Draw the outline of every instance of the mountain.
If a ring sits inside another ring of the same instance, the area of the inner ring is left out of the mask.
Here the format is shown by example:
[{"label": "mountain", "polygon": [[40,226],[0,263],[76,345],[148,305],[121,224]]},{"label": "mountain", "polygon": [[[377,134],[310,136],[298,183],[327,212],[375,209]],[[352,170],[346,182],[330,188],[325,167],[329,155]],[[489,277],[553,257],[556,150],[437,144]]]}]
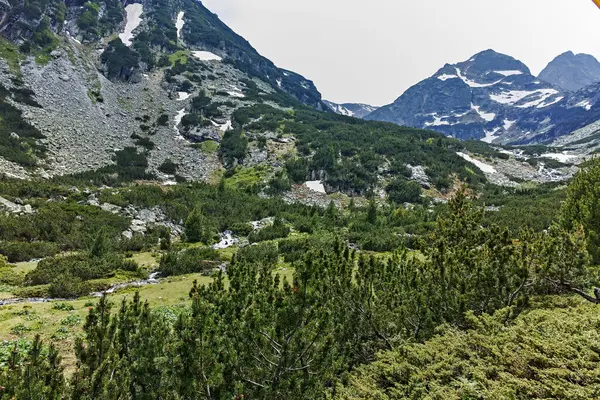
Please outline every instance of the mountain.
[{"label": "mountain", "polygon": [[373,106],[365,104],[357,103],[346,103],[340,104],[325,100],[323,101],[331,110],[337,114],[359,118],[363,118],[367,115],[375,111],[378,107]]},{"label": "mountain", "polygon": [[431,129],[459,139],[478,139],[490,143],[521,144],[542,143],[551,141],[600,120],[600,110],[595,106],[599,98],[597,84],[589,85],[575,92],[569,92],[533,76],[526,65],[510,56],[488,50],[475,55],[467,61],[452,65],[447,64],[432,76],[410,88],[393,103],[383,107],[366,116],[366,120],[380,120],[413,127]]},{"label": "mountain", "polygon": [[576,54],[570,51],[560,55],[550,62],[546,67],[539,75],[539,79],[561,88],[566,91],[576,91],[593,83],[600,81],[600,62],[592,56],[587,54]]},{"label": "mountain", "polygon": [[226,133],[233,128],[232,117],[236,109],[264,102],[280,107],[294,107],[304,104],[319,110],[328,110],[313,82],[294,72],[279,68],[228,27],[197,0],[144,0],[126,5],[116,0],[70,1],[52,0],[18,1],[0,3],[0,112],[3,122],[0,126],[0,168],[4,174],[17,177],[50,176],[85,172],[114,165],[118,151],[143,153],[147,170],[157,172],[164,163],[178,165],[177,174],[188,179],[206,179],[221,166],[218,148]]},{"label": "mountain", "polygon": [[562,100],[564,96],[559,89],[538,80],[523,63],[509,56],[497,53],[491,49],[477,54],[468,60],[457,64],[447,64],[431,77],[410,88],[391,105],[385,106],[368,115],[365,119],[386,121],[408,126],[432,129],[462,139],[481,139],[490,141],[502,134],[510,132],[514,124],[524,112],[532,108],[543,109]]}]

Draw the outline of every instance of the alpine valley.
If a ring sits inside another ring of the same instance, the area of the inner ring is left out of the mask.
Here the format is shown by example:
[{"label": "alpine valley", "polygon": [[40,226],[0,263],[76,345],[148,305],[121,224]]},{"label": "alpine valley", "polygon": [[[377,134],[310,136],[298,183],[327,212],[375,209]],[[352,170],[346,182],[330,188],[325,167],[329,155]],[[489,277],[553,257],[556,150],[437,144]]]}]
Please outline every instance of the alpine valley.
[{"label": "alpine valley", "polygon": [[326,101],[309,78],[275,65],[197,0],[0,0],[0,400],[85,400],[144,399],[188,400],[512,399],[592,399],[600,394],[599,351],[600,161],[594,159],[600,145],[600,64],[590,56],[566,53],[554,59],[538,78],[522,62],[488,49],[457,65],[447,65],[385,107]]}]

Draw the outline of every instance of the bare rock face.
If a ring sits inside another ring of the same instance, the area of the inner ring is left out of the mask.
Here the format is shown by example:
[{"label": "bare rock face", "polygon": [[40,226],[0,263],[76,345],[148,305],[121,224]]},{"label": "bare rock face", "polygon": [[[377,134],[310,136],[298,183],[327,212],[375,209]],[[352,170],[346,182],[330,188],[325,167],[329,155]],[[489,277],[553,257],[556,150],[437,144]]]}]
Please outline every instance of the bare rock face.
[{"label": "bare rock face", "polygon": [[566,91],[570,91],[574,92],[594,83],[600,81],[600,62],[593,56],[586,54],[575,54],[570,51],[556,57],[540,74],[538,78],[559,87]]}]

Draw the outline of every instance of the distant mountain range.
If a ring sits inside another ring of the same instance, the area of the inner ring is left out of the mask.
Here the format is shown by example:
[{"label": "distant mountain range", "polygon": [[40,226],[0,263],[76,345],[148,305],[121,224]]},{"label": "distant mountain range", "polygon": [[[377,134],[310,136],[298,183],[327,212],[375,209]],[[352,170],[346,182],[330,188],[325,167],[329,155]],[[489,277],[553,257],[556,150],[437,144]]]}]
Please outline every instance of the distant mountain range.
[{"label": "distant mountain range", "polygon": [[600,120],[600,107],[595,107],[600,94],[600,64],[594,57],[587,55],[575,55],[569,52],[558,57],[536,78],[525,64],[509,56],[488,49],[473,56],[469,60],[456,64],[447,64],[430,77],[410,88],[393,103],[382,107],[365,116],[367,120],[385,121],[408,126],[435,130],[460,139],[476,139],[490,142],[522,144],[548,141]]},{"label": "distant mountain range", "polygon": [[600,62],[590,55],[584,54],[575,54],[570,51],[562,54],[549,63],[547,67],[539,74],[539,78],[544,81],[552,84],[566,91],[576,91],[594,83],[600,81]]},{"label": "distant mountain range", "polygon": [[349,116],[359,118],[363,118],[369,114],[375,111],[378,107],[373,106],[365,104],[357,103],[346,103],[340,104],[325,100],[323,102],[334,112],[341,115]]}]

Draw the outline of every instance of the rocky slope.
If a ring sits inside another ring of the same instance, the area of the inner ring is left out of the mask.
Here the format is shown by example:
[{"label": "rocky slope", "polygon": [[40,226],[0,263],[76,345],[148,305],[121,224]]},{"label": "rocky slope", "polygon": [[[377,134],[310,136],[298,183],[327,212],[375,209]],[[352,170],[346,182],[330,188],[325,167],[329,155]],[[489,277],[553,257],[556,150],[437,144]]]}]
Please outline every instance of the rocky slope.
[{"label": "rocky slope", "polygon": [[592,56],[587,54],[576,54],[570,51],[560,55],[550,62],[546,68],[537,76],[542,80],[560,88],[566,91],[577,91],[587,86],[600,81],[600,62]]},{"label": "rocky slope", "polygon": [[340,104],[325,100],[323,101],[331,110],[337,114],[359,118],[363,118],[367,115],[377,110],[377,107],[365,104],[359,103],[346,103]]},{"label": "rocky slope", "polygon": [[596,109],[597,87],[593,84],[573,93],[567,92],[532,75],[528,67],[512,57],[488,50],[475,55],[467,61],[453,65],[447,64],[431,77],[410,88],[392,104],[383,107],[368,115],[365,119],[386,121],[408,126],[435,130],[460,139],[478,139],[486,142],[518,144],[547,142],[585,126],[600,119],[600,112]]},{"label": "rocky slope", "polygon": [[314,84],[296,73],[278,68],[197,1],[145,0],[125,6],[117,0],[96,0],[84,3],[75,1],[41,1],[0,3],[0,112],[6,121],[0,127],[0,165],[4,174],[23,178],[36,175],[47,176],[83,172],[114,164],[117,151],[132,147],[146,158],[149,170],[171,179],[158,171],[166,163],[175,163],[177,175],[191,179],[207,179],[222,165],[212,143],[219,143],[226,131],[232,128],[231,115],[239,107],[261,103],[279,106],[303,103],[321,110],[328,110]]}]

